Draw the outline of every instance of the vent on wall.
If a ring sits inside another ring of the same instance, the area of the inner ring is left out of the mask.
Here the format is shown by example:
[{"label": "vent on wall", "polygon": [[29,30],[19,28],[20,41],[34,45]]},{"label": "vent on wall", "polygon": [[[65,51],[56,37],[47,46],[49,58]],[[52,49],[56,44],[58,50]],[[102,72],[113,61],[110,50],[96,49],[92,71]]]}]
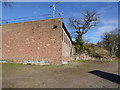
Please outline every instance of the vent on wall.
[{"label": "vent on wall", "polygon": [[53,25],[53,29],[56,29],[57,27],[57,25]]}]

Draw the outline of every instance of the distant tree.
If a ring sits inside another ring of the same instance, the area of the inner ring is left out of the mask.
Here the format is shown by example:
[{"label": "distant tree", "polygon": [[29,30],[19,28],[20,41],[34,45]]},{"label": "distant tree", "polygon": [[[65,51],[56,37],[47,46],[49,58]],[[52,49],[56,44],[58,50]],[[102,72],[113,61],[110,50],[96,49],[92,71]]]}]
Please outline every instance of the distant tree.
[{"label": "distant tree", "polygon": [[107,50],[111,52],[112,51],[111,42],[111,34],[109,33],[105,33],[103,37],[103,42],[102,40],[103,44],[103,47],[107,49]]},{"label": "distant tree", "polygon": [[111,52],[111,54],[116,54],[118,57],[118,53],[120,53],[119,46],[119,38],[118,29],[116,29],[108,33],[105,33],[103,36],[103,41],[102,39],[103,46],[104,48]]},{"label": "distant tree", "polygon": [[103,48],[103,43],[99,41],[98,41],[96,45],[96,46],[101,48],[102,46]]}]

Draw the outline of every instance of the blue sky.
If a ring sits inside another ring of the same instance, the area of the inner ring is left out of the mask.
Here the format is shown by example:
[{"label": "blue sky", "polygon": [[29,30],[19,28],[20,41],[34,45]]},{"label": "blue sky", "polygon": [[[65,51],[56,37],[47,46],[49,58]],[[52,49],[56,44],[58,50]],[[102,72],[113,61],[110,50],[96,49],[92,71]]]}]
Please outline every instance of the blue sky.
[{"label": "blue sky", "polygon": [[[97,11],[100,15],[100,19],[101,21],[99,25],[95,27],[91,30],[89,31],[83,36],[85,40],[89,39],[89,42],[94,43],[95,43],[101,40],[101,36],[106,32],[108,32],[118,27],[117,25],[118,23],[118,3],[116,2],[61,2],[57,4],[56,8],[56,12],[62,12],[63,10],[64,14],[62,15],[61,15],[66,26],[69,32],[73,31],[68,27],[68,18],[71,17],[82,17],[81,13],[85,12],[86,10],[93,11],[93,10]],[[2,19],[12,19],[16,18],[27,17],[41,15],[48,14],[52,14],[52,8],[48,7],[53,4],[55,3],[53,2],[15,2],[11,5],[14,5],[10,8],[11,7],[2,7]],[[40,19],[44,19],[45,18],[44,16],[40,16]]]}]

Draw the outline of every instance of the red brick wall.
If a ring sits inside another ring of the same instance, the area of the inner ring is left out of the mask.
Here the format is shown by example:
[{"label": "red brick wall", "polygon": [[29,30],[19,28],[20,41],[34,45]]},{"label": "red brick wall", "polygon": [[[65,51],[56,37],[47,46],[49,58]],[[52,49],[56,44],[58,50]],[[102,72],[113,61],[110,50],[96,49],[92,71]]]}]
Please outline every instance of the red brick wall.
[{"label": "red brick wall", "polygon": [[[59,19],[50,19],[46,20],[32,21],[28,22],[20,23],[9,24],[3,25],[2,30],[2,59],[8,60],[12,60],[16,62],[21,62],[25,60],[46,60],[53,64],[57,64],[61,63],[62,57],[62,19],[58,18]],[[57,25],[57,28],[53,29],[53,25]]]}]

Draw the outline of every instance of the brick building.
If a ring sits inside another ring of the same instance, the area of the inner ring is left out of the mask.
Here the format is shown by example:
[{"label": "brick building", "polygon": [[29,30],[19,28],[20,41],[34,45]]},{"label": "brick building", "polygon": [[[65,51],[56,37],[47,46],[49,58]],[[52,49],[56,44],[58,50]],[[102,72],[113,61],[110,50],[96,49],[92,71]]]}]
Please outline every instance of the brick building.
[{"label": "brick building", "polygon": [[4,24],[2,27],[2,60],[9,60],[17,63],[21,63],[27,61],[46,61],[50,63],[51,64],[60,64],[64,61],[67,61],[72,60],[73,49],[72,46],[72,40],[61,18],[55,18],[57,19],[52,19],[33,21],[25,22],[8,24]]}]

